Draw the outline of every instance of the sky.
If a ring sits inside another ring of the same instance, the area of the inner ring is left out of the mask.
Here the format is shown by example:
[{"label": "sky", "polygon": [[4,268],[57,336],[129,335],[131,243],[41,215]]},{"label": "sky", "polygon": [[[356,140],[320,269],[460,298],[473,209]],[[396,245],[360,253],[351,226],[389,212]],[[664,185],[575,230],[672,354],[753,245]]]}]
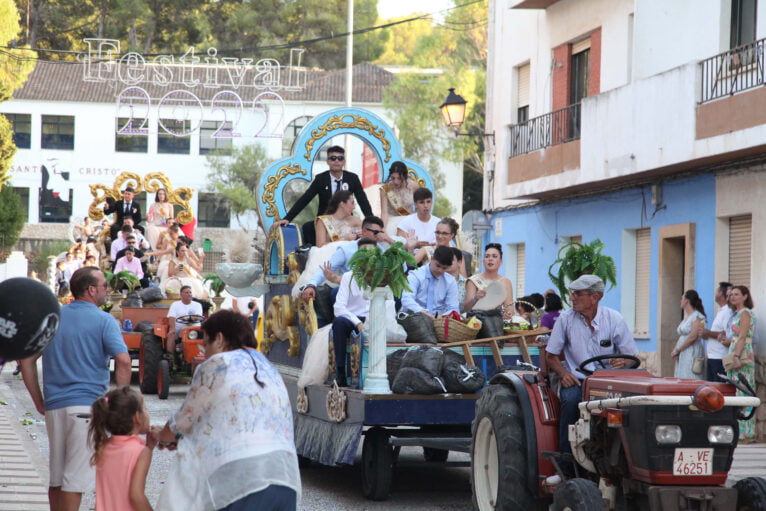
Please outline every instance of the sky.
[{"label": "sky", "polygon": [[[430,13],[446,9],[452,6],[452,0],[378,0],[378,12],[381,19],[387,19],[409,15],[415,13]],[[444,13],[437,18],[443,18]]]}]

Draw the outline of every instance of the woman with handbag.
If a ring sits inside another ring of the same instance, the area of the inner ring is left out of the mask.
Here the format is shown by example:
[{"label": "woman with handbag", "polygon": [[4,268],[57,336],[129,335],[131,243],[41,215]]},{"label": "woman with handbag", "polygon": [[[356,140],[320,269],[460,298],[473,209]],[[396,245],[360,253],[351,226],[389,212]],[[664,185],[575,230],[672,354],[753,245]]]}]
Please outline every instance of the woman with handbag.
[{"label": "woman with handbag", "polygon": [[679,338],[670,355],[675,359],[675,365],[674,376],[679,378],[703,380],[705,376],[705,369],[704,348],[700,336],[705,327],[705,314],[703,304],[696,290],[688,290],[682,295],[680,305],[684,314],[683,319],[677,328]]},{"label": "woman with handbag", "polygon": [[300,475],[294,441],[292,413],[288,394],[280,374],[257,349],[252,327],[245,315],[227,309],[214,313],[201,326],[206,360],[195,371],[190,389],[181,408],[155,436],[162,446],[178,449],[177,464],[164,488],[156,508],[165,510],[194,511],[226,510],[295,511],[301,490]]},{"label": "woman with handbag", "polygon": [[[754,305],[748,287],[740,285],[732,288],[730,295],[730,303],[734,310],[734,317],[731,324],[732,338],[726,338],[722,334],[718,341],[729,348],[729,354],[722,359],[728,377],[739,382],[739,374],[744,375],[751,388],[755,389],[753,342],[756,322],[756,318],[752,311]],[[748,421],[739,421],[740,433],[739,437],[740,441],[751,442],[755,439],[756,418],[754,414]],[[739,390],[736,395],[748,395]]]}]

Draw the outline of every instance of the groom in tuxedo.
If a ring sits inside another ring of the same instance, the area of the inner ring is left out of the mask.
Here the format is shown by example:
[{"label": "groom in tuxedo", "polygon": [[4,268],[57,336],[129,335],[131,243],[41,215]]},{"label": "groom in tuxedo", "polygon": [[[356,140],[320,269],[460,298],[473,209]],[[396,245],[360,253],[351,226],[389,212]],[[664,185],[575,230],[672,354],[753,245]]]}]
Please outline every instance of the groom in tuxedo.
[{"label": "groom in tuxedo", "polygon": [[[317,174],[309,187],[282,219],[278,221],[276,225],[287,225],[304,209],[315,196],[319,197],[317,216],[323,215],[333,194],[340,190],[348,190],[353,193],[365,217],[373,216],[369,202],[358,176],[352,172],[342,170],[345,163],[345,150],[339,146],[333,146],[327,149],[329,170]],[[315,244],[314,221],[305,223],[302,228],[304,243]]]},{"label": "groom in tuxedo", "polygon": [[126,217],[133,219],[133,225],[143,233],[143,228],[138,225],[142,220],[140,205],[134,201],[135,195],[135,190],[131,187],[126,187],[123,193],[123,199],[104,206],[104,213],[107,215],[112,213],[116,213],[116,219],[112,224],[110,228],[110,235],[112,240],[116,239],[117,234],[121,228]]}]

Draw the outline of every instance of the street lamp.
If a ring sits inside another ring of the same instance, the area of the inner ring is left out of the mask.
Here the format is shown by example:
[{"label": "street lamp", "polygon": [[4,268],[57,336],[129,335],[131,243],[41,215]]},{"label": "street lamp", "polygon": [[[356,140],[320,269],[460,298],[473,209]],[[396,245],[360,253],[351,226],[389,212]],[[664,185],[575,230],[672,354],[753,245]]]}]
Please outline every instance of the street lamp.
[{"label": "street lamp", "polygon": [[455,88],[449,88],[449,93],[440,108],[446,125],[454,129],[456,137],[463,136],[479,137],[490,138],[494,145],[494,133],[475,134],[467,133],[459,133],[460,129],[465,119],[465,111],[467,102],[463,97],[455,93]]}]

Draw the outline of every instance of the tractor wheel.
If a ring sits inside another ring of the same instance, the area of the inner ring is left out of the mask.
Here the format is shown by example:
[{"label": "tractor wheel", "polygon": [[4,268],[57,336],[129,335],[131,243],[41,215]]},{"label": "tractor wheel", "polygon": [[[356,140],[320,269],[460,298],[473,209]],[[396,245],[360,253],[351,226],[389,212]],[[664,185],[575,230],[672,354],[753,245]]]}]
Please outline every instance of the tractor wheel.
[{"label": "tractor wheel", "polygon": [[737,504],[736,511],[766,511],[766,479],[759,477],[750,477],[741,480],[734,484],[734,488],[738,490]]},{"label": "tractor wheel", "polygon": [[517,396],[510,387],[502,384],[494,384],[485,387],[476,405],[476,415],[472,425],[471,474],[474,508],[480,511],[536,509],[536,495],[529,491],[528,481],[537,479],[537,474],[530,474],[527,457],[524,422]]},{"label": "tractor wheel", "polygon": [[170,362],[166,359],[160,360],[159,369],[157,373],[157,390],[159,399],[163,400],[168,399],[170,379]]},{"label": "tractor wheel", "polygon": [[362,452],[362,483],[364,496],[371,500],[380,501],[388,499],[392,479],[393,463],[393,449],[389,442],[389,436],[385,429],[375,426],[366,432]]},{"label": "tractor wheel", "polygon": [[163,350],[160,338],[152,333],[143,333],[141,340],[141,351],[142,355],[139,360],[139,369],[140,389],[143,394],[156,394],[158,390],[157,381],[158,372]]},{"label": "tractor wheel", "polygon": [[595,483],[589,480],[581,478],[577,478],[568,480],[559,485],[554,495],[553,505],[551,509],[554,511],[597,511],[606,509],[602,495]]},{"label": "tractor wheel", "polygon": [[446,462],[448,458],[449,454],[449,450],[434,448],[424,447],[423,452],[424,458],[426,462]]}]

